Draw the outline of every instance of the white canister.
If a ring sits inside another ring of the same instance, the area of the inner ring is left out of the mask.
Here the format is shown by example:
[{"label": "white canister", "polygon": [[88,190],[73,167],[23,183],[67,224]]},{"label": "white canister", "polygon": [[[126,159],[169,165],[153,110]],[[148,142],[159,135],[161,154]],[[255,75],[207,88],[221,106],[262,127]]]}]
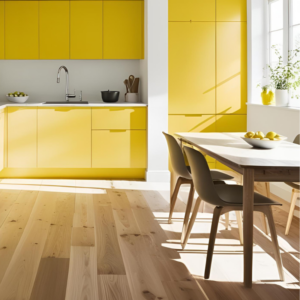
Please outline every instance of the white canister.
[{"label": "white canister", "polygon": [[276,89],[275,92],[275,98],[276,106],[285,107],[283,106],[288,106],[289,101],[288,96],[288,90],[282,90]]},{"label": "white canister", "polygon": [[127,93],[125,96],[125,101],[131,103],[138,103],[139,101],[139,94],[137,93]]}]

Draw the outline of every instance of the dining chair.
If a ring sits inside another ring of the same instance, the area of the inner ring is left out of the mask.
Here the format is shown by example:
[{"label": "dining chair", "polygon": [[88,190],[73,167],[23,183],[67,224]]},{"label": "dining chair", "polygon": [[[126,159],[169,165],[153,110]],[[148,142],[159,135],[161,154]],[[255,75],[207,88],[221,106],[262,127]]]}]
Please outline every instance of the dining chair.
[{"label": "dining chair", "polygon": [[[286,236],[287,234],[288,236],[291,225],[294,213],[296,202],[298,198],[300,195],[300,183],[286,182],[284,183],[286,184],[292,188],[293,188],[292,193],[290,210],[289,212],[287,224],[285,234]],[[298,134],[294,140],[293,143],[300,145],[300,134]]]},{"label": "dining chair", "polygon": [[[204,201],[214,206],[214,210],[207,255],[204,278],[207,279],[210,277],[210,273],[214,247],[218,226],[220,216],[231,211],[243,211],[243,187],[239,185],[217,185],[213,184],[212,177],[210,173],[208,165],[204,157],[200,152],[188,147],[184,147],[191,169],[195,189],[199,196],[196,202],[192,216],[187,231],[186,238],[188,237],[193,226],[192,220],[195,220],[201,201]],[[279,274],[281,280],[284,280],[284,274],[274,221],[271,206],[274,205],[282,205],[258,193],[254,193],[254,211],[263,212],[267,217],[269,224],[274,250],[274,254],[276,261]]]},{"label": "dining chair", "polygon": [[[189,167],[185,165],[184,155],[180,146],[177,139],[171,135],[163,132],[164,135],[167,141],[170,157],[171,164],[173,169],[172,176],[175,177],[171,179],[170,204],[170,210],[168,222],[171,223],[172,217],[175,207],[176,202],[180,187],[183,184],[187,184],[191,185],[189,193],[187,205],[184,219],[183,226],[181,241],[183,242],[186,232],[187,225],[189,220],[193,202],[195,189]],[[213,181],[217,184],[224,184],[224,180],[231,180],[234,178],[220,171],[212,170],[210,172]],[[243,241],[241,226],[241,216],[239,211],[237,214],[238,223],[240,224],[240,239],[242,245]],[[226,218],[226,226],[228,226],[229,218],[229,214]]]}]

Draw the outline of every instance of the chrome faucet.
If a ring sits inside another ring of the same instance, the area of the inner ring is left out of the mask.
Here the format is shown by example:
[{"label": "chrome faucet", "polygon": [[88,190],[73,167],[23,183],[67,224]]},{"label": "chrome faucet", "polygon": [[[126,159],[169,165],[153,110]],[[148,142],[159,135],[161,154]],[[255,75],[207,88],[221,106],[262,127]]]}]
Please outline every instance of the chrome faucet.
[{"label": "chrome faucet", "polygon": [[63,68],[66,74],[66,93],[65,98],[66,96],[66,101],[69,101],[69,98],[76,98],[75,92],[74,90],[74,94],[69,94],[69,74],[68,70],[65,66],[61,66],[58,70],[57,77],[57,83],[60,83],[60,72]]}]

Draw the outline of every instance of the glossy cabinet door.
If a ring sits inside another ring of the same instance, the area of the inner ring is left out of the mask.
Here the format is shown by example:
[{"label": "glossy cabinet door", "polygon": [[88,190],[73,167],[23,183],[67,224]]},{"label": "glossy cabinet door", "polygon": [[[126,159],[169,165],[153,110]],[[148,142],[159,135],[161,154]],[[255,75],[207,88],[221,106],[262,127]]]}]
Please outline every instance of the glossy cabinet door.
[{"label": "glossy cabinet door", "polygon": [[39,11],[38,9],[39,5],[39,1],[5,1],[5,59],[22,59],[26,60],[33,59],[39,59]]},{"label": "glossy cabinet door", "polygon": [[8,107],[8,116],[7,120],[8,134],[7,142],[8,152],[8,168],[37,168],[37,108],[15,107]]},{"label": "glossy cabinet door", "polygon": [[92,129],[146,129],[147,123],[146,125],[147,119],[147,109],[144,107],[130,107],[126,108],[122,107],[118,108],[114,107],[107,107],[103,108],[92,108]]},{"label": "glossy cabinet door", "polygon": [[4,161],[5,157],[5,109],[1,109],[3,110],[0,110],[0,171],[2,171],[5,165]]},{"label": "glossy cabinet door", "polygon": [[169,27],[169,114],[215,114],[215,22],[170,22]]},{"label": "glossy cabinet door", "polygon": [[103,7],[104,11],[103,16],[104,16],[103,25],[103,46],[104,50],[103,57],[105,59],[144,59],[144,46],[143,48],[144,40],[144,1],[104,1]]},{"label": "glossy cabinet door", "polygon": [[216,0],[216,15],[217,21],[236,22],[237,22],[247,21],[247,0]]},{"label": "glossy cabinet door", "polygon": [[169,21],[215,21],[215,0],[169,0]]},{"label": "glossy cabinet door", "polygon": [[91,108],[78,108],[56,107],[54,108],[38,108],[38,168],[91,168]]},{"label": "glossy cabinet door", "polygon": [[4,1],[0,1],[0,59],[4,59]]},{"label": "glossy cabinet door", "polygon": [[217,22],[217,90],[216,94],[217,110],[217,114],[246,114],[247,112],[246,104],[247,100],[247,22]]},{"label": "glossy cabinet door", "polygon": [[70,32],[69,27],[69,8],[70,4],[69,1],[39,1],[39,34],[40,38],[39,42],[40,46],[40,59],[69,59],[69,36]]},{"label": "glossy cabinet door", "polygon": [[245,115],[218,115],[216,118],[216,131],[219,132],[246,132],[247,130],[247,116]]},{"label": "glossy cabinet door", "polygon": [[102,25],[103,1],[70,1],[70,59],[103,59],[102,50]]},{"label": "glossy cabinet door", "polygon": [[146,130],[93,130],[92,135],[92,168],[146,168],[147,164],[146,157],[147,152],[146,149]]}]

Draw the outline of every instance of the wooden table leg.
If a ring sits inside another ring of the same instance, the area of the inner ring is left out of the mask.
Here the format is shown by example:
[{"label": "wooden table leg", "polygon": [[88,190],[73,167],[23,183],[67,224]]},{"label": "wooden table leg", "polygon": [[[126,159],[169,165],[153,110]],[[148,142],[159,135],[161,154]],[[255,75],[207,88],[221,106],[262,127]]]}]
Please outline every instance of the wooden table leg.
[{"label": "wooden table leg", "polygon": [[243,229],[244,235],[244,283],[245,287],[252,288],[252,279],[253,257],[253,217],[254,195],[254,169],[244,169],[243,184],[244,188],[243,195],[243,217],[244,225]]}]

